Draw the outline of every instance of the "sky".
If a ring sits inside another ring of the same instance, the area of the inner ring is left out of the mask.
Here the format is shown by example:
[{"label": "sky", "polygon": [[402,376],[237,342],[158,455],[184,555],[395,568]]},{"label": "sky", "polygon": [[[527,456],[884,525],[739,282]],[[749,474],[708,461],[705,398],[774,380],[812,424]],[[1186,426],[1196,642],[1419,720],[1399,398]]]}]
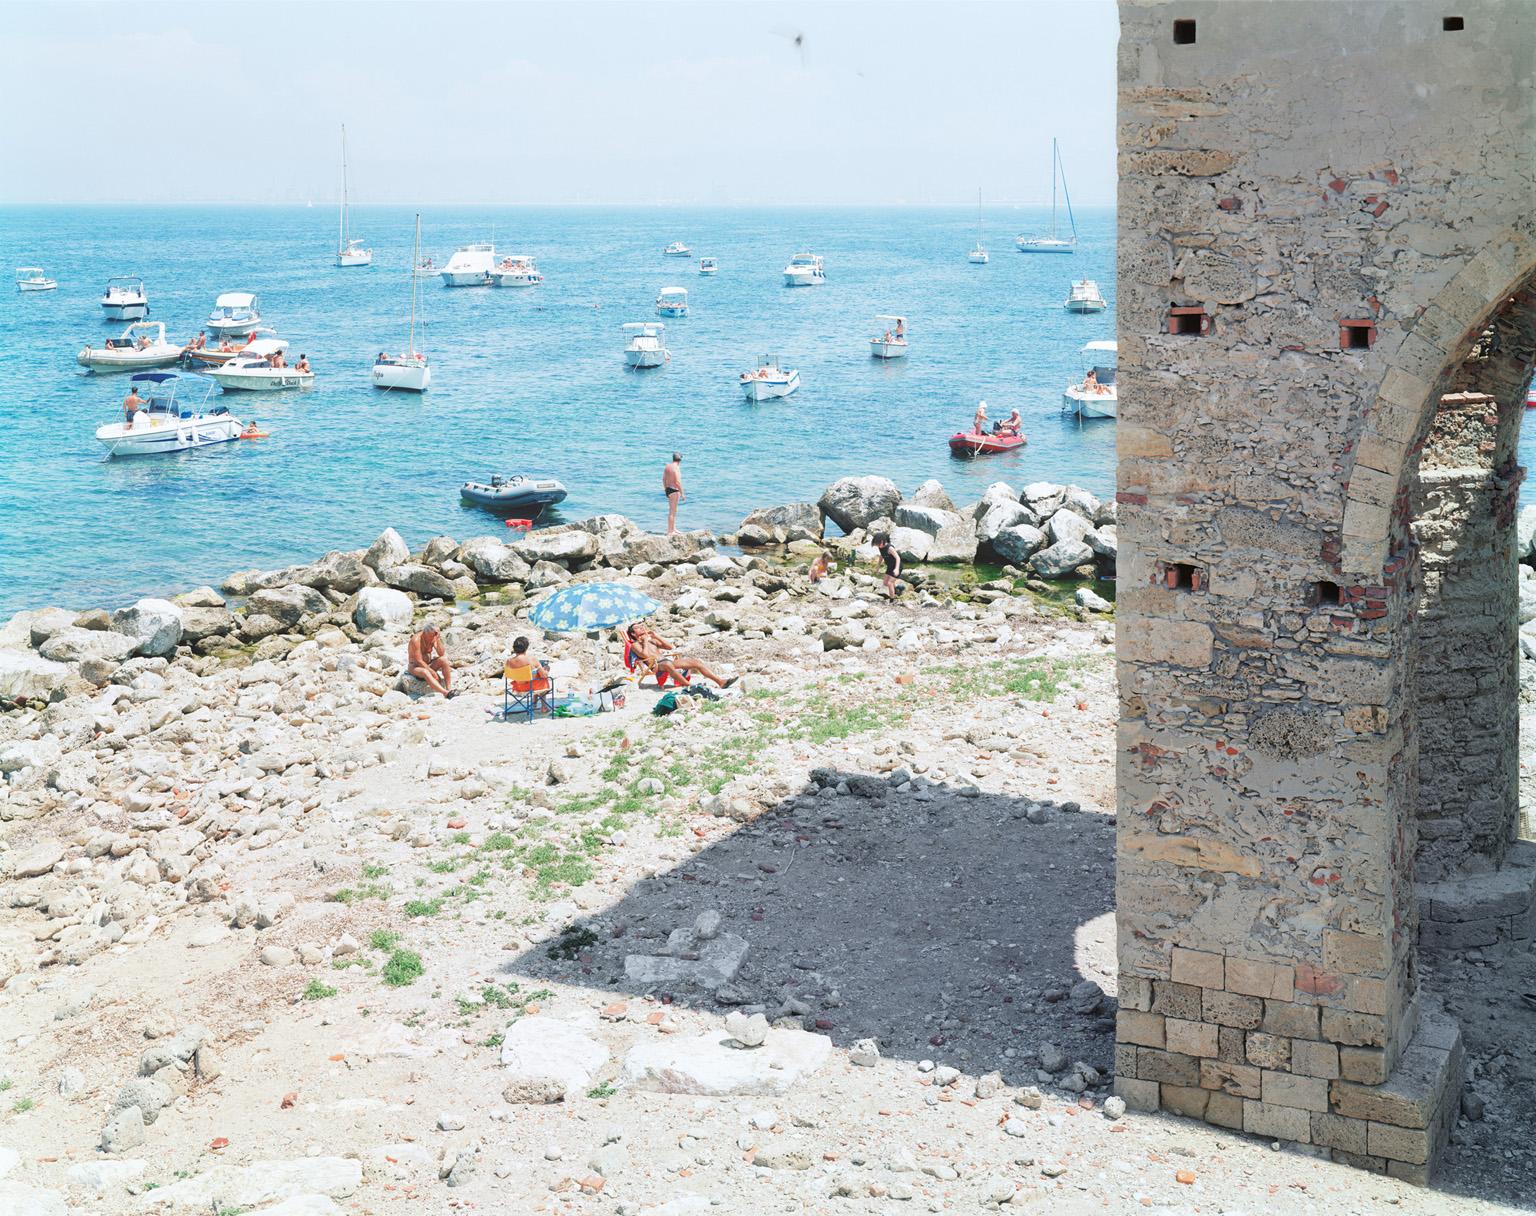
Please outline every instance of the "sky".
[{"label": "sky", "polygon": [[1059,137],[1074,206],[1113,203],[1116,14],[1111,0],[756,3],[751,0],[515,3],[391,2],[14,2],[3,4],[7,67],[0,79],[0,202],[293,203],[334,201],[339,191],[340,126],[347,125],[351,197],[358,204],[943,205],[974,202],[978,188],[994,204],[1049,201],[1051,138]]}]

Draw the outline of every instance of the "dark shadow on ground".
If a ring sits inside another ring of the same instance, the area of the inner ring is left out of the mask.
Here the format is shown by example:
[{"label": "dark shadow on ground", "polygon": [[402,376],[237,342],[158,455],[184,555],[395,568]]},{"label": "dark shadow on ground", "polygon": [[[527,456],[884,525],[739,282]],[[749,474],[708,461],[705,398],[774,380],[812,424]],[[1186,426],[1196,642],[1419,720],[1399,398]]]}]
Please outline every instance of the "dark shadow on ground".
[{"label": "dark shadow on ground", "polygon": [[[807,1028],[825,1030],[840,1047],[875,1037],[883,1055],[950,1063],[975,1075],[999,1069],[1010,1084],[1035,1083],[1036,1053],[1045,1042],[1109,1075],[1113,1059],[1113,999],[1074,1001],[1070,990],[1085,979],[1112,985],[1114,825],[1110,817],[1059,804],[984,794],[970,797],[936,786],[923,796],[896,793],[884,778],[819,769],[806,789],[664,873],[638,882],[618,906],[572,925],[585,933],[531,948],[504,968],[523,977],[605,986],[628,997],[651,993],[681,1005],[717,1010],[761,1007],[771,1018],[788,1008]],[[706,990],[669,981],[647,987],[626,978],[625,955],[662,953],[669,934],[712,910],[749,945],[741,970],[725,990]],[[850,793],[831,796],[841,782]]]}]

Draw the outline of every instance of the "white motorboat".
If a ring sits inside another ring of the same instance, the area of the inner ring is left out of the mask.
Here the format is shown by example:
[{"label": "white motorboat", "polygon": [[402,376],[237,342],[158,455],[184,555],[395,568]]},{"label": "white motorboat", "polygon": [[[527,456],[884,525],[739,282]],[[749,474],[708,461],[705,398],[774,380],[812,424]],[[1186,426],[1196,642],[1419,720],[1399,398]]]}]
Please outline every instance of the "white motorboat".
[{"label": "white motorboat", "polygon": [[213,310],[205,324],[207,330],[213,337],[245,337],[250,335],[263,323],[258,311],[258,301],[255,294],[246,292],[227,292],[218,296]]},{"label": "white motorboat", "polygon": [[1117,417],[1117,342],[1113,340],[1088,342],[1082,349],[1085,371],[1082,379],[1067,386],[1063,398],[1063,410],[1085,418],[1106,418],[1113,419]]},{"label": "white motorboat", "polygon": [[349,231],[349,207],[345,124],[341,128],[341,191],[338,244],[335,265],[339,267],[366,267],[372,264],[372,250],[366,247],[361,239],[352,237]]},{"label": "white motorboat", "polygon": [[635,369],[646,369],[660,366],[671,357],[663,342],[664,325],[658,322],[625,323],[622,328],[629,337],[624,353],[626,366]]},{"label": "white motorboat", "polygon": [[872,358],[889,359],[903,357],[907,354],[906,321],[902,315],[878,315],[875,319],[877,334],[870,339],[870,351]]},{"label": "white motorboat", "polygon": [[798,287],[820,285],[825,282],[823,257],[806,252],[794,254],[784,270],[785,286]]},{"label": "white motorboat", "polygon": [[[125,401],[125,420],[99,427],[94,436],[107,447],[109,457],[151,455],[184,451],[239,439],[243,424],[224,407],[206,410],[206,403],[215,386],[204,377],[162,372],[138,373],[130,379],[130,401],[137,397],[138,405],[130,412]],[[196,385],[206,386],[202,398],[189,406],[185,400],[178,400],[178,390]]]},{"label": "white motorboat", "polygon": [[531,255],[508,255],[497,262],[491,274],[495,287],[531,287],[541,284],[544,280],[543,274],[536,269],[535,260]]},{"label": "white motorboat", "polygon": [[233,359],[206,373],[225,391],[278,391],[311,387],[315,374],[301,366],[287,365],[285,352],[289,344],[282,339],[260,339],[250,343]]},{"label": "white motorboat", "polygon": [[[1051,226],[1049,235],[1030,237],[1020,236],[1016,241],[1017,250],[1022,253],[1074,253],[1077,240],[1075,221],[1070,204],[1064,169],[1061,162],[1057,140],[1053,138],[1052,149],[1052,201]],[[1065,201],[1072,232],[1071,238],[1059,236],[1057,226],[1057,192],[1058,170],[1060,179],[1061,193]]]},{"label": "white motorboat", "polygon": [[[182,363],[194,370],[223,364],[240,355],[246,346],[262,337],[275,335],[275,330],[268,327],[258,327],[249,337],[232,342],[225,338],[215,347],[208,347],[206,337],[202,334],[184,349]],[[203,345],[197,345],[200,339]]]},{"label": "white motorboat", "polygon": [[797,369],[782,369],[780,357],[774,355],[764,355],[757,370],[742,373],[738,381],[747,400],[755,402],[788,396],[800,387],[800,380]]},{"label": "white motorboat", "polygon": [[415,350],[414,333],[416,321],[418,284],[420,276],[419,261],[420,217],[418,213],[416,220],[411,277],[411,301],[407,343],[404,351],[397,356],[381,352],[372,367],[371,376],[376,388],[423,392],[430,386],[431,373],[426,354]]},{"label": "white motorboat", "polygon": [[142,280],[135,276],[117,276],[110,278],[101,301],[105,319],[109,321],[131,321],[142,320],[148,313],[148,301]]},{"label": "white motorboat", "polygon": [[94,371],[139,371],[176,364],[182,357],[185,348],[166,341],[164,322],[132,322],[118,338],[109,338],[103,347],[85,346],[77,356],[77,363]]},{"label": "white motorboat", "polygon": [[41,267],[21,267],[16,269],[16,285],[19,292],[40,292],[56,290],[58,285],[56,280],[49,278]]},{"label": "white motorboat", "polygon": [[1064,307],[1067,311],[1077,313],[1093,313],[1105,311],[1107,305],[1095,281],[1088,279],[1072,282],[1068,298],[1064,301]]},{"label": "white motorboat", "polygon": [[717,274],[718,267],[717,260],[713,257],[701,257],[699,264],[698,273],[701,275],[711,276]]},{"label": "white motorboat", "polygon": [[479,243],[464,246],[455,251],[448,263],[440,272],[445,285],[451,287],[484,286],[490,284],[495,260],[495,246],[490,243]]},{"label": "white motorboat", "polygon": [[978,188],[978,222],[977,237],[975,245],[968,255],[968,259],[971,264],[987,264],[989,260],[988,253],[983,244],[982,238],[983,234],[983,217],[981,192]]},{"label": "white motorboat", "polygon": [[670,257],[692,257],[692,251],[685,243],[678,241],[674,241],[663,249],[663,255]]},{"label": "white motorboat", "polygon": [[666,317],[686,317],[688,313],[688,294],[685,288],[678,287],[665,287],[660,290],[656,299],[656,309],[659,315]]}]

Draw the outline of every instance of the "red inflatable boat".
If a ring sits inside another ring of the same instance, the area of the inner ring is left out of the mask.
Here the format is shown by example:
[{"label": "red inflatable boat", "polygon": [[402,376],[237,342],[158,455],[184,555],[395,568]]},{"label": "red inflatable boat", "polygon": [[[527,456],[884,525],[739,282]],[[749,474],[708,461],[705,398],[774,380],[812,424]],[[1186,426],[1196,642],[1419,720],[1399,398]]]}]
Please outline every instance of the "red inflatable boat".
[{"label": "red inflatable boat", "polygon": [[953,454],[967,456],[1001,453],[1019,448],[1026,444],[1028,436],[1021,434],[978,433],[973,431],[955,433],[948,441]]}]

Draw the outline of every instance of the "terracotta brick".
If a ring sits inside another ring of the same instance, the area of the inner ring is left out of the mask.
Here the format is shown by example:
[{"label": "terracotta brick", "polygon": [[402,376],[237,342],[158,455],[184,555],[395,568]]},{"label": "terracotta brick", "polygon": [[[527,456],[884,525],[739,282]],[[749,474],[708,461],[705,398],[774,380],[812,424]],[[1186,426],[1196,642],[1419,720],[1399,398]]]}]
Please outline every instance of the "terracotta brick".
[{"label": "terracotta brick", "polygon": [[1158,1048],[1165,1046],[1165,1016],[1155,1013],[1147,1013],[1134,1010],[1119,1009],[1116,1019],[1116,1037],[1118,1042]]},{"label": "terracotta brick", "polygon": [[1260,998],[1213,989],[1204,989],[1202,995],[1202,1017],[1205,1021],[1243,1029],[1258,1029],[1263,1015],[1263,1004]]},{"label": "terracotta brick", "polygon": [[1320,1010],[1316,1007],[1275,1000],[1265,1000],[1262,1029],[1265,1033],[1292,1038],[1317,1039],[1320,1034]]},{"label": "terracotta brick", "polygon": [[1218,953],[1186,949],[1175,946],[1172,952],[1172,981],[1213,989],[1224,989],[1224,956]]},{"label": "terracotta brick", "polygon": [[1275,1107],[1258,1101],[1244,1100],[1243,1119],[1243,1131],[1281,1140],[1309,1143],[1311,1133],[1309,1112],[1291,1107]]},{"label": "terracotta brick", "polygon": [[1234,1065],[1219,1060],[1203,1059],[1200,1063],[1200,1083],[1203,1088],[1221,1091],[1237,1097],[1257,1099],[1261,1097],[1261,1069],[1248,1065]]},{"label": "terracotta brick", "polygon": [[1386,1043],[1386,1019],[1382,1016],[1324,1007],[1322,1011],[1321,1030],[1323,1039],[1341,1044],[1381,1047]]},{"label": "terracotta brick", "polygon": [[1153,985],[1153,996],[1152,1009],[1155,1013],[1192,1021],[1201,1021],[1201,989],[1197,986],[1169,981],[1155,981]]},{"label": "terracotta brick", "polygon": [[1379,1085],[1384,1083],[1388,1076],[1386,1051],[1379,1048],[1345,1046],[1339,1048],[1339,1076],[1345,1080],[1368,1085]]},{"label": "terracotta brick", "polygon": [[1137,1050],[1137,1079],[1192,1087],[1199,1085],[1199,1074],[1198,1061],[1193,1057],[1142,1047]]},{"label": "terracotta brick", "polygon": [[1262,1068],[1281,1070],[1289,1068],[1290,1050],[1290,1039],[1258,1032],[1249,1032],[1246,1039],[1246,1058],[1249,1063]]},{"label": "terracotta brick", "polygon": [[1323,1079],[1299,1076],[1284,1072],[1266,1070],[1262,1074],[1262,1100],[1267,1104],[1295,1107],[1314,1112],[1327,1112],[1329,1108],[1329,1083]]},{"label": "terracotta brick", "polygon": [[1242,994],[1288,1001],[1294,996],[1293,967],[1286,965],[1228,957],[1225,966],[1226,987],[1228,991]]},{"label": "terracotta brick", "polygon": [[1243,1099],[1226,1093],[1212,1091],[1209,1096],[1205,1114],[1206,1121],[1214,1125],[1236,1130],[1242,1130],[1243,1122]]},{"label": "terracotta brick", "polygon": [[1169,1051],[1197,1057],[1215,1057],[1218,1051],[1218,1027],[1212,1024],[1169,1017],[1166,1021],[1166,1046]]},{"label": "terracotta brick", "polygon": [[1163,1109],[1181,1116],[1200,1119],[1204,1119],[1210,1092],[1201,1088],[1162,1084],[1161,1089],[1161,1104]]},{"label": "terracotta brick", "polygon": [[1334,1044],[1295,1039],[1291,1045],[1291,1071],[1301,1075],[1329,1080],[1340,1077],[1339,1050]]}]

